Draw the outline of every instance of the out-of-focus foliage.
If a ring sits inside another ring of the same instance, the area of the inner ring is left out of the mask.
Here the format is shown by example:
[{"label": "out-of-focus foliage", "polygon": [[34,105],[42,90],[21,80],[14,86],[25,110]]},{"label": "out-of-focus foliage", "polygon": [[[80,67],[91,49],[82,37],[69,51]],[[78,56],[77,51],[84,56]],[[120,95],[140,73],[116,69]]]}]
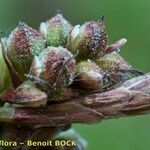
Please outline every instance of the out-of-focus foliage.
[{"label": "out-of-focus foliage", "polygon": [[[57,10],[61,10],[65,18],[73,24],[82,24],[87,21],[100,18],[100,15],[104,13],[105,15],[106,26],[109,37],[109,41],[110,43],[124,37],[128,39],[127,45],[123,48],[122,53],[123,57],[136,68],[140,69],[146,72],[150,71],[150,66],[149,62],[150,54],[150,49],[149,45],[150,37],[150,1],[136,0],[94,0],[0,0],[0,36],[8,34],[16,25],[19,20],[24,21],[31,26],[38,29],[41,22],[45,21],[51,17],[55,14]],[[145,150],[149,149],[150,145],[150,136],[149,132],[150,124],[150,116],[140,116],[140,117],[117,119],[119,120],[112,120],[103,122],[97,125],[76,125],[77,130],[88,140],[89,146],[89,150]]]}]

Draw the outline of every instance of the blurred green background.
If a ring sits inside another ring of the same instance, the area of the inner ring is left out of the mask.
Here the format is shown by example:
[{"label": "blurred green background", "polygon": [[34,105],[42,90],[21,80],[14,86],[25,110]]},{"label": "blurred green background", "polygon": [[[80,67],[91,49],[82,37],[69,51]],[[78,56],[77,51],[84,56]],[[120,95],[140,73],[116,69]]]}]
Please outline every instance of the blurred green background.
[{"label": "blurred green background", "polygon": [[[126,37],[128,41],[127,45],[122,49],[121,53],[133,66],[146,72],[150,71],[150,28],[150,1],[146,0],[81,0],[0,0],[0,36],[7,34],[15,27],[19,20],[23,21],[33,27],[38,29],[39,25],[41,21],[45,21],[51,17],[55,14],[57,10],[61,10],[66,18],[73,24],[81,24],[92,19],[98,19],[101,14],[105,13],[105,19],[110,43],[119,39],[119,38]],[[114,120],[105,121],[96,125],[74,125],[77,131],[88,141],[89,145],[88,150],[150,150],[150,116],[137,116],[139,117],[125,118]]]}]

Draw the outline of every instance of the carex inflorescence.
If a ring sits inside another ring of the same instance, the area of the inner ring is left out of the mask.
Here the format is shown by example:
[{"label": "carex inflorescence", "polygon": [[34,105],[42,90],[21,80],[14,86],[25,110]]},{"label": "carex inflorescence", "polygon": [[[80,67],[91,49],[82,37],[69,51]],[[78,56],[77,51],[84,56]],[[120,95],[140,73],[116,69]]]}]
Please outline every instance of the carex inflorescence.
[{"label": "carex inflorescence", "polygon": [[[0,90],[1,94],[0,99],[0,104],[2,107],[6,103],[11,103],[11,107],[21,106],[22,107],[43,107],[52,103],[57,103],[65,99],[69,100],[73,97],[75,97],[89,93],[100,92],[119,86],[126,80],[134,76],[142,74],[143,73],[135,69],[121,57],[118,50],[128,41],[124,38],[112,44],[108,44],[108,36],[103,16],[101,19],[86,22],[82,25],[72,25],[65,19],[61,13],[57,13],[55,16],[45,22],[42,22],[38,31],[29,26],[23,22],[19,22],[18,26],[11,32],[9,36],[1,39],[0,52],[0,67],[2,71],[0,75]],[[74,149],[79,150],[85,149],[78,138],[78,146]],[[64,138],[63,135],[56,137],[57,138]]]},{"label": "carex inflorescence", "polygon": [[109,88],[117,83],[129,78],[134,74],[139,74],[140,72],[136,70],[122,58],[118,52],[118,48],[119,49],[126,43],[126,39],[122,39],[110,45],[108,43],[108,37],[103,17],[97,21],[92,20],[81,25],[75,25],[74,27],[62,16],[63,15],[59,13],[47,21],[41,23],[39,32],[36,30],[22,22],[19,22],[18,26],[10,33],[9,37],[1,39],[2,47],[4,54],[4,59],[5,59],[11,74],[12,81],[13,81],[17,78],[20,83],[16,85],[13,83],[13,85],[17,90],[27,86],[21,86],[28,84],[33,85],[37,88],[43,92],[45,92],[49,100],[56,100],[66,94],[67,89],[72,89],[76,88],[80,90],[95,91],[100,91],[105,88]]}]

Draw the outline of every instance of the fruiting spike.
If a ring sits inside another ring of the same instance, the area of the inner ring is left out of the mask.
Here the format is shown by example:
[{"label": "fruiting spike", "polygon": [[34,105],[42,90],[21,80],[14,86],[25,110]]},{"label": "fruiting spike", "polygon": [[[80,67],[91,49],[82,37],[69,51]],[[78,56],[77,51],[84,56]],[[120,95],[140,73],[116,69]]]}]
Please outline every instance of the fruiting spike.
[{"label": "fruiting spike", "polygon": [[81,26],[79,25],[77,25],[73,28],[68,37],[67,44],[68,49],[73,53],[76,54],[78,50],[79,51],[79,55],[77,57],[78,60],[85,60],[89,59],[94,60],[101,57],[107,53],[106,49],[107,43],[107,34],[106,34],[104,22],[102,20],[97,22],[95,21],[93,21],[87,22]]},{"label": "fruiting spike", "polygon": [[40,27],[40,31],[44,36],[47,41],[48,45],[51,46],[65,46],[67,38],[68,33],[71,31],[72,27],[72,25],[64,18],[63,18],[62,14],[58,13],[55,16],[49,20],[45,22],[41,23]]},{"label": "fruiting spike", "polygon": [[39,33],[35,30],[24,23],[20,22],[18,26],[12,31],[9,37],[6,41],[7,55],[16,71],[19,76],[20,80],[24,82],[25,78],[24,74],[26,74],[29,72],[30,66],[32,62],[34,55],[39,55],[43,50],[45,46],[45,42],[41,34]]}]

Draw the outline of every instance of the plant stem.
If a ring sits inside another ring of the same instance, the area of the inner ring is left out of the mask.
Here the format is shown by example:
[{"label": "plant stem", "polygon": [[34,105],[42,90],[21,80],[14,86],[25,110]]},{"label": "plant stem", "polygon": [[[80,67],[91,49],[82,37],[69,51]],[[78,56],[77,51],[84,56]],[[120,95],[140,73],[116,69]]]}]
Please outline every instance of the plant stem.
[{"label": "plant stem", "polygon": [[131,79],[127,81],[120,87],[113,90],[101,93],[94,94],[87,96],[74,99],[58,103],[54,103],[49,106],[38,108],[34,108],[12,107],[0,107],[0,120],[4,122],[25,125],[31,125],[29,126],[36,125],[48,126],[52,127],[55,126],[59,126],[67,124],[78,123],[93,123],[101,121],[105,119],[109,119],[121,117],[132,116],[146,114],[150,114],[150,73],[149,73],[142,76]]}]

